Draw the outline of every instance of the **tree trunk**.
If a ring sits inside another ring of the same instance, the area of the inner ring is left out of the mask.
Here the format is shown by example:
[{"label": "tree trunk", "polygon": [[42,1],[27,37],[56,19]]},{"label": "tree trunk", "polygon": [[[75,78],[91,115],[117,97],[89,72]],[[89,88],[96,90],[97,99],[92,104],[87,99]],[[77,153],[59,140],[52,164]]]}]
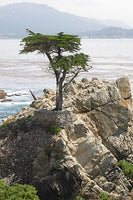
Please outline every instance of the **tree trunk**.
[{"label": "tree trunk", "polygon": [[57,81],[56,86],[56,110],[62,110],[63,98],[63,94],[62,89],[63,91],[62,82],[61,81]]}]

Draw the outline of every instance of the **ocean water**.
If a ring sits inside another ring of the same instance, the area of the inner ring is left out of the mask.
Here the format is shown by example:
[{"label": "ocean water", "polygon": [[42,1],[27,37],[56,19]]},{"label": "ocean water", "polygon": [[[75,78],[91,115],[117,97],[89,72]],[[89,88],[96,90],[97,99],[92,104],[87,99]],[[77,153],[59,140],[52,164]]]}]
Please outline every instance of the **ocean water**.
[{"label": "ocean water", "polygon": [[[27,107],[33,100],[29,91],[32,90],[35,95],[38,96],[42,94],[44,88],[50,88],[55,89],[55,80],[53,75],[49,72],[48,67],[48,62],[47,58],[41,55],[36,52],[31,54],[25,55],[19,55],[19,51],[21,48],[20,44],[20,40],[11,40],[1,39],[0,42],[0,89],[7,91],[8,96],[7,98],[13,100],[10,102],[0,102],[0,124],[2,119],[10,115],[14,115],[15,113],[19,112],[22,107]],[[91,79],[92,77],[96,77],[101,80],[102,79],[114,80],[126,74],[130,77],[131,84],[133,89],[133,40],[131,39],[82,39],[82,51],[90,56],[92,68],[88,73],[83,73],[77,78],[87,77],[85,78]]]},{"label": "ocean water", "polygon": [[86,40],[82,40],[82,48],[84,52],[90,55],[92,62],[93,69],[87,74],[91,77],[96,77],[100,79],[108,79],[110,80],[118,78],[126,74],[130,77],[131,83],[133,83],[133,39],[84,39]]}]

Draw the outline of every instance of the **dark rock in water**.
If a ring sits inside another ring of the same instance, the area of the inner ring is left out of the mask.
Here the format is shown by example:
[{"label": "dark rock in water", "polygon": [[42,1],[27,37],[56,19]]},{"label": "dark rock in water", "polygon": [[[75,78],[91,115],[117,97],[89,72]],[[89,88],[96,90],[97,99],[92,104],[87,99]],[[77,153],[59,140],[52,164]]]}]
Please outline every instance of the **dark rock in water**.
[{"label": "dark rock in water", "polygon": [[[130,85],[128,77],[125,76],[115,82],[98,81],[96,78],[91,81],[87,80],[72,83],[70,88],[66,92],[64,99],[64,111],[57,113],[51,110],[55,107],[55,93],[45,90],[43,96],[34,101],[29,108],[21,110],[13,119],[5,121],[4,125],[0,129],[0,176],[6,180],[11,184],[16,182],[34,185],[38,191],[40,200],[55,200],[62,199],[67,200],[76,198],[76,196],[81,196],[86,200],[97,200],[101,191],[103,191],[116,200],[124,200],[132,198],[130,193],[133,188],[132,183],[124,174],[120,168],[116,166],[117,160],[124,159],[133,163],[133,119],[132,98]],[[60,128],[58,134],[53,133],[55,127]],[[53,125],[53,132],[50,131]]]},{"label": "dark rock in water", "polygon": [[5,98],[7,94],[4,90],[0,90],[0,99],[5,99]]},{"label": "dark rock in water", "polygon": [[12,102],[12,99],[5,99],[0,101],[3,103],[6,102]]},{"label": "dark rock in water", "polygon": [[7,94],[7,97],[18,96],[18,97],[23,95],[27,95],[27,93],[16,93],[12,94],[9,94],[11,95]]}]

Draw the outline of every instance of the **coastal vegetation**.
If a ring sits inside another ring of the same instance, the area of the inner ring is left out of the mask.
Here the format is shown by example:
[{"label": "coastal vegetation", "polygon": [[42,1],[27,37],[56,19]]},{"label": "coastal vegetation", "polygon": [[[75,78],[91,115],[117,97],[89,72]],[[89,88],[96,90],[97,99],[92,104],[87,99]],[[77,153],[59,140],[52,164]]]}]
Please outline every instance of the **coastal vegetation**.
[{"label": "coastal vegetation", "polygon": [[99,200],[115,200],[112,198],[108,197],[108,196],[105,192],[101,192],[99,196]]},{"label": "coastal vegetation", "polygon": [[[28,185],[24,184],[26,185],[18,184],[12,185],[12,186],[5,184],[5,182],[0,180],[0,200],[39,200],[39,197],[37,196],[37,192],[35,188],[32,186]],[[103,192],[101,192],[99,196],[99,200],[115,200],[111,198],[109,198],[107,194]],[[84,200],[84,198],[80,196],[77,196],[75,200]]]},{"label": "coastal vegetation", "polygon": [[9,123],[14,121],[15,119],[15,117],[9,117],[11,118],[7,118],[2,124],[1,126],[0,124],[0,131],[3,127],[4,129]]},{"label": "coastal vegetation", "polygon": [[81,196],[77,196],[76,199],[77,200],[84,200]]},{"label": "coastal vegetation", "polygon": [[32,186],[28,185],[15,184],[15,185],[10,186],[4,183],[4,181],[0,181],[0,200],[39,200],[39,197],[35,194],[37,193],[36,189]]},{"label": "coastal vegetation", "polygon": [[21,54],[26,53],[30,53],[36,51],[41,54],[46,55],[48,59],[50,64],[48,68],[52,70],[56,79],[56,109],[54,110],[62,110],[63,98],[63,89],[68,85],[77,77],[80,72],[89,70],[90,68],[88,63],[89,61],[89,56],[85,54],[80,52],[80,46],[81,46],[79,37],[75,35],[63,34],[65,33],[61,32],[56,35],[44,35],[39,33],[35,33],[30,30],[27,30],[29,36],[26,37],[22,39],[22,41],[21,45],[23,45],[23,49],[20,52]]},{"label": "coastal vegetation", "polygon": [[[12,186],[5,184],[5,182],[0,180],[0,200],[13,200],[11,199],[18,200],[39,200],[39,197],[37,196],[37,192],[35,188],[32,186],[28,185],[24,184],[26,185],[18,184],[12,185]],[[111,198],[109,198],[107,194],[103,192],[101,192],[99,196],[99,200],[115,200]],[[77,196],[75,200],[84,200],[84,198],[80,196]]]},{"label": "coastal vegetation", "polygon": [[61,128],[57,126],[51,125],[49,128],[49,132],[53,135],[58,135],[60,133],[61,129]]},{"label": "coastal vegetation", "polygon": [[126,161],[120,160],[117,164],[117,166],[121,168],[125,175],[129,178],[133,180],[133,164]]}]

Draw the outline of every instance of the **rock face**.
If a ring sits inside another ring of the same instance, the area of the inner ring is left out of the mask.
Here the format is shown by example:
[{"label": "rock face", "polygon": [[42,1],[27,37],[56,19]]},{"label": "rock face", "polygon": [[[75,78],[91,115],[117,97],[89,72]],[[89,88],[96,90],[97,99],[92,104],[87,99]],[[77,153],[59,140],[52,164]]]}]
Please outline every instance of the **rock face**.
[{"label": "rock face", "polygon": [[63,128],[67,127],[67,126],[72,124],[72,117],[70,112],[66,111],[53,111],[45,109],[39,109],[41,110],[37,109],[39,110],[35,110],[34,115],[34,119],[38,124],[39,125],[43,126],[47,126],[51,125],[61,127],[59,128]]},{"label": "rock face", "polygon": [[[0,139],[0,176],[7,179],[9,184],[16,182],[32,184],[37,188],[39,196],[41,200],[63,200],[76,199],[76,196],[81,196],[86,200],[94,200],[98,199],[99,193],[102,191],[106,192],[109,196],[113,197],[117,200],[126,200],[130,192],[133,187],[130,180],[126,178],[121,169],[116,166],[117,160],[125,159],[133,163],[133,125],[132,100],[131,89],[128,77],[124,76],[114,82],[100,81],[96,79],[90,80],[84,79],[80,82],[74,82],[65,89],[64,100],[64,111],[60,114],[53,111],[54,105],[55,95],[53,91],[45,89],[44,95],[31,104],[30,108],[24,109],[14,117],[16,120],[1,128]],[[48,124],[61,127],[61,131],[56,136],[49,128]]]},{"label": "rock face", "polygon": [[5,98],[7,94],[5,91],[1,90],[0,91],[0,99],[5,99]]}]

